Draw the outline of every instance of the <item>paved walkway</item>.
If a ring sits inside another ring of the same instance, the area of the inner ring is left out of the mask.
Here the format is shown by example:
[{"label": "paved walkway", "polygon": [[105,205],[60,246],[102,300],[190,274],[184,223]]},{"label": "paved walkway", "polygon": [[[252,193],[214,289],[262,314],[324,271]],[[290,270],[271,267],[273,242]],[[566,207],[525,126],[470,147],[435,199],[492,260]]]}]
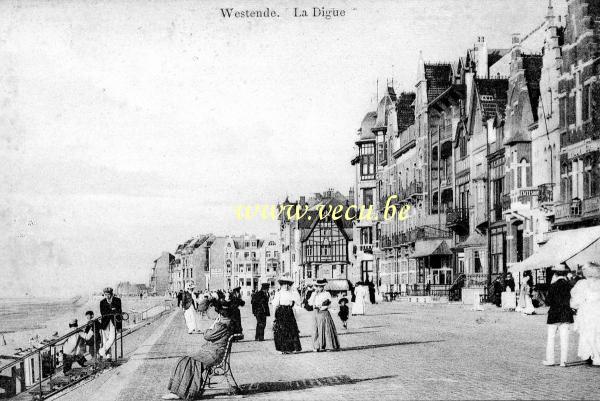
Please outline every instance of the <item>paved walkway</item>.
[{"label": "paved walkway", "polygon": [[[311,315],[305,311],[298,313],[304,352],[292,355],[282,355],[274,353],[271,330],[267,330],[267,342],[254,342],[254,319],[249,314],[249,305],[242,310],[246,339],[233,345],[232,368],[238,382],[248,393],[235,398],[267,399],[423,399],[600,399],[600,368],[578,365],[565,368],[541,366],[545,348],[545,315],[528,316],[491,309],[476,313],[460,305],[413,304],[394,302],[368,307],[367,316],[351,317],[348,331],[338,326],[343,351],[328,353],[311,353],[310,325]],[[203,341],[201,335],[187,335],[182,315],[179,311],[156,323],[153,331],[126,364],[109,373],[109,377],[99,379],[81,386],[60,400],[96,399],[111,400],[158,400],[165,392],[171,371],[178,358],[195,350]],[[575,362],[576,335],[572,335],[571,359]],[[227,398],[225,388],[215,395]],[[206,328],[210,322],[204,321],[202,325]]]}]

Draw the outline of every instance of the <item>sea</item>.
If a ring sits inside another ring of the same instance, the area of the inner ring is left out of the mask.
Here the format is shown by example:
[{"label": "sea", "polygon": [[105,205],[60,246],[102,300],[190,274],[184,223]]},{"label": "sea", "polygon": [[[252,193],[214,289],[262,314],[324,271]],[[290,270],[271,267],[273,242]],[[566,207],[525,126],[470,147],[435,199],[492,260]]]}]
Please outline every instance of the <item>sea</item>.
[{"label": "sea", "polygon": [[[98,295],[86,295],[67,298],[0,298],[0,355],[11,355],[20,348],[24,349],[28,348],[31,342],[38,342],[45,339],[50,339],[57,334],[61,335],[70,331],[68,324],[71,319],[78,319],[80,325],[86,320],[85,315],[86,310],[92,310],[95,316],[99,316],[99,303],[103,296]],[[123,311],[142,311],[164,302],[163,297],[145,297],[141,300],[137,297],[122,297]]]}]

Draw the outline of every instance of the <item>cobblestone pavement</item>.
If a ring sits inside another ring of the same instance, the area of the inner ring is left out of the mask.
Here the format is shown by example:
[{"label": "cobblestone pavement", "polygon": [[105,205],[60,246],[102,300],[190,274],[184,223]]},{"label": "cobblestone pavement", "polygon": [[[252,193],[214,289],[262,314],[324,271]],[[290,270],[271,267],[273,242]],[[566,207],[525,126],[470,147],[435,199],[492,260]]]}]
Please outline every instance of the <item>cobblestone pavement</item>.
[{"label": "cobblestone pavement", "polygon": [[[272,333],[268,328],[265,342],[254,342],[254,318],[249,314],[250,306],[243,307],[243,322],[246,339],[234,344],[231,359],[232,369],[238,382],[248,393],[234,398],[263,399],[433,399],[600,399],[600,368],[580,364],[567,367],[546,367],[541,364],[545,352],[546,318],[544,309],[537,317],[491,309],[477,313],[461,305],[393,303],[368,306],[366,316],[350,317],[348,330],[343,329],[334,315],[343,349],[339,352],[311,353],[311,313],[301,310],[298,315],[303,353],[282,356],[274,352]],[[118,368],[102,386],[92,383],[77,390],[72,395],[88,398],[92,392],[97,399],[137,400],[157,400],[165,393],[171,370],[179,357],[194,351],[203,341],[200,335],[187,335],[181,311],[156,326],[155,342],[141,346],[129,362]],[[576,362],[576,334],[571,334],[571,361]],[[225,387],[208,395],[227,399]],[[116,380],[119,375],[127,376],[127,380]],[[201,326],[208,327],[209,321],[203,321]]]}]

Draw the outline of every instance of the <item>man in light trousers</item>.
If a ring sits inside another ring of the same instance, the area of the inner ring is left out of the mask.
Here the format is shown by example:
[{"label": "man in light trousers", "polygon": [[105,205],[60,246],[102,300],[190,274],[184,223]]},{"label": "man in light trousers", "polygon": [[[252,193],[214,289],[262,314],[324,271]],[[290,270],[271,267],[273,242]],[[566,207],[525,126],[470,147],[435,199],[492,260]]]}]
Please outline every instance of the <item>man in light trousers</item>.
[{"label": "man in light trousers", "polygon": [[546,358],[543,362],[544,365],[549,366],[555,365],[555,360],[554,353],[556,332],[560,332],[560,344],[561,348],[560,361],[560,366],[566,366],[568,354],[569,336],[570,325],[574,322],[573,312],[570,306],[571,293],[571,286],[566,278],[569,268],[564,264],[559,264],[553,268],[554,275],[546,300],[549,306],[547,322],[548,334],[547,341]]}]

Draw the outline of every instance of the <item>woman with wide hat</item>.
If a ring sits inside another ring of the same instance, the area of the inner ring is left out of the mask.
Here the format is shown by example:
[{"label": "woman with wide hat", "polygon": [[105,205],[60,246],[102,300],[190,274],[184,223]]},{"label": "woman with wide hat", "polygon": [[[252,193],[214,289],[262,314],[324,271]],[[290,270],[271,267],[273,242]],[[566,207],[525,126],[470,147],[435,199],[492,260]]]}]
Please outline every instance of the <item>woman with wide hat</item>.
[{"label": "woman with wide hat", "polygon": [[204,339],[206,340],[195,354],[183,357],[178,361],[171,375],[168,386],[169,393],[163,396],[162,399],[196,399],[202,395],[203,382],[203,373],[205,369],[221,361],[226,350],[228,341],[230,336],[234,335],[234,325],[232,321],[233,312],[235,308],[227,301],[222,301],[214,299],[210,301],[218,315],[211,327],[204,332]]},{"label": "woman with wide hat", "polygon": [[292,289],[293,280],[286,276],[282,276],[278,281],[280,288],[275,295],[273,299],[273,307],[275,307],[273,329],[275,346],[276,350],[284,354],[301,351],[301,346],[299,336],[299,331],[295,317],[293,308],[300,308],[300,298],[298,292]]},{"label": "woman with wide hat", "polygon": [[324,289],[327,282],[325,279],[318,279],[315,284],[316,289],[308,303],[313,306],[315,311],[313,342],[313,350],[317,352],[326,350],[329,351],[338,350],[340,347],[334,322],[328,310],[331,304],[331,295]]}]

